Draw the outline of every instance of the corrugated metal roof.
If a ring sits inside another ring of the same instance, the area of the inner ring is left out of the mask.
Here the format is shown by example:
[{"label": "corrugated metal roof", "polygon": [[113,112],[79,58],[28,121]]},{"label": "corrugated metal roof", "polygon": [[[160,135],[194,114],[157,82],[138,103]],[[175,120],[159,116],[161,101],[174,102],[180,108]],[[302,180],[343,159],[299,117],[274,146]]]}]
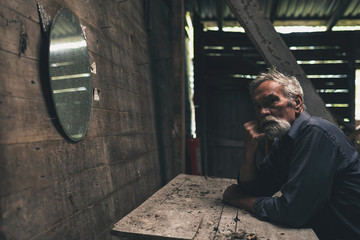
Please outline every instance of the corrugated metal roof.
[{"label": "corrugated metal roof", "polygon": [[[291,21],[297,20],[302,22],[302,24],[311,22],[321,24],[320,23],[331,27],[339,23],[339,20],[352,20],[346,22],[342,21],[340,25],[360,25],[360,0],[258,0],[259,3],[267,17],[273,22],[281,23],[283,25],[288,25],[290,20]],[[218,22],[222,20],[223,25],[228,25],[237,20],[236,19],[228,7],[224,0],[187,0],[186,5],[190,11],[198,13],[203,22]]]}]

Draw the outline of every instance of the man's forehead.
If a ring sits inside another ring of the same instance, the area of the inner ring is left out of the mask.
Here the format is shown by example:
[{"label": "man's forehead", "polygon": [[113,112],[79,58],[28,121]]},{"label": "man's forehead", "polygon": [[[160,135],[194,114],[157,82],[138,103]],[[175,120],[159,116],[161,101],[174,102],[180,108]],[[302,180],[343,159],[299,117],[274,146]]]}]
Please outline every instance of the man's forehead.
[{"label": "man's forehead", "polygon": [[281,96],[280,97],[278,93],[271,92],[267,92],[267,93],[255,95],[254,102],[263,102],[275,100],[279,99]]},{"label": "man's forehead", "polygon": [[283,86],[278,83],[274,81],[268,81],[261,83],[254,91],[254,95],[260,95],[262,94],[267,95],[274,94],[279,95],[283,95],[283,90],[284,90]]}]

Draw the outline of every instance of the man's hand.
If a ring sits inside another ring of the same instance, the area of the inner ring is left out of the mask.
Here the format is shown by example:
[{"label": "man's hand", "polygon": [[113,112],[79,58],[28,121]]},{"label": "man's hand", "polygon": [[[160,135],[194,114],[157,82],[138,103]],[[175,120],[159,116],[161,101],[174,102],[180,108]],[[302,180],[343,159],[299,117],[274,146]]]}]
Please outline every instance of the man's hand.
[{"label": "man's hand", "polygon": [[260,131],[260,127],[258,123],[258,121],[251,121],[244,124],[245,134],[244,138],[245,144],[245,149],[248,150],[256,151],[259,141],[265,137],[265,133]]},{"label": "man's hand", "polygon": [[224,202],[236,207],[245,209],[249,211],[254,212],[254,203],[256,199],[256,198],[247,194],[236,184],[232,184],[224,191],[223,196],[223,200]]}]

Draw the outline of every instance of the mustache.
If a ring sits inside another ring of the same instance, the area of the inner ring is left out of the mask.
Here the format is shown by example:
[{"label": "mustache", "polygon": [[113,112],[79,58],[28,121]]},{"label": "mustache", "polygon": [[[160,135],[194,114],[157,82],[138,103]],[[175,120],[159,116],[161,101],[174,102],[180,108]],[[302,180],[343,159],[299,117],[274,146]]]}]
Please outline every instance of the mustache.
[{"label": "mustache", "polygon": [[280,120],[277,118],[273,116],[266,116],[260,120],[260,126],[262,127],[270,123],[278,123]]},{"label": "mustache", "polygon": [[283,119],[280,119],[273,116],[267,116],[263,118],[262,118],[260,122],[261,129],[262,127],[264,131],[266,136],[270,139],[272,139],[280,137],[283,135],[290,129],[291,125],[290,123]]}]

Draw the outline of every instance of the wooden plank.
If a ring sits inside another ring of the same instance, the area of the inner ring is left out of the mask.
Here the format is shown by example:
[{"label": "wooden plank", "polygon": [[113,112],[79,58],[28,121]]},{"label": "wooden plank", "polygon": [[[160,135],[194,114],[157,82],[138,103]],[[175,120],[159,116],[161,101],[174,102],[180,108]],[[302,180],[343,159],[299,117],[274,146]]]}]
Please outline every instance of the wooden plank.
[{"label": "wooden plank", "polygon": [[[98,54],[92,51],[89,51],[90,59],[90,64],[96,63],[96,74],[95,71],[92,75],[92,86],[101,89],[105,86],[109,88],[118,88],[125,92],[125,91],[129,92],[134,93],[134,87],[131,87],[131,81],[128,80],[132,78],[131,74],[129,70],[134,68],[133,64],[129,63],[131,61],[123,61],[120,65],[116,63],[110,59],[105,56],[98,55]],[[107,78],[108,74],[112,76],[112,78]],[[100,95],[100,99],[99,103],[103,101]]]},{"label": "wooden plank", "polygon": [[[236,64],[227,65],[219,63],[218,64],[206,65],[204,65],[208,67],[204,73],[205,74],[210,76],[213,75],[219,76],[220,75],[228,76],[232,74],[236,74],[251,75],[256,76],[259,72],[259,68],[254,68],[254,66],[252,65],[247,64],[243,66],[235,65]],[[214,68],[209,68],[212,67]]]},{"label": "wooden plank", "polygon": [[[46,84],[43,83],[40,77],[40,73],[38,65],[39,61],[27,58],[20,58],[14,53],[0,50],[0,57],[2,60],[0,63],[0,70],[2,73],[2,82],[1,80],[2,91],[0,92],[0,96],[5,97],[3,96],[18,97],[34,100],[43,101],[44,97],[43,91],[45,91]],[[50,97],[50,94],[44,94],[48,97]]]},{"label": "wooden plank", "polygon": [[297,33],[285,34],[281,35],[282,37],[289,47],[292,46],[332,46],[330,47],[339,46],[345,46],[354,45],[358,40],[360,36],[358,31],[342,31],[340,32],[325,32],[303,33]]},{"label": "wooden plank", "polygon": [[284,227],[261,221],[257,219],[243,210],[234,208],[222,203],[222,194],[225,188],[236,181],[232,179],[214,178],[206,178],[199,176],[195,176],[180,174],[163,188],[158,191],[136,209],[115,224],[113,228],[113,233],[118,236],[133,239],[193,239],[197,240],[206,239],[237,239],[235,233],[242,231],[246,233],[255,233],[259,239],[317,239],[315,233],[310,229],[291,229]]},{"label": "wooden plank", "polygon": [[349,93],[320,93],[320,95],[326,104],[327,103],[349,103],[351,99],[351,94]]},{"label": "wooden plank", "polygon": [[[18,1],[14,1],[14,3],[5,6],[3,3],[0,3],[0,19],[4,24],[0,24],[0,33],[2,37],[0,39],[0,50],[7,51],[12,53],[20,57],[25,57],[33,59],[39,59],[38,53],[39,53],[41,46],[39,43],[41,39],[40,31],[39,30],[39,26],[34,20],[30,20],[22,15],[18,14],[16,11],[9,8]],[[36,9],[36,5],[31,5],[29,0],[21,7],[31,7],[35,13]],[[20,3],[18,6],[20,7]]]},{"label": "wooden plank", "polygon": [[[259,71],[259,67],[256,65],[256,61],[252,59],[250,60],[241,55],[239,56],[208,56],[204,57],[204,59],[206,66],[204,67],[214,68],[218,68],[220,69],[225,68],[229,69],[236,68],[241,68],[245,69],[249,68],[251,69],[247,71]],[[241,66],[244,65],[246,66]]]},{"label": "wooden plank", "polygon": [[303,88],[306,97],[305,104],[309,102],[307,111],[308,110],[310,114],[323,117],[335,123],[337,123],[326,108],[323,102],[316,92],[312,84],[294,58],[289,49],[281,37],[276,32],[273,26],[265,16],[257,0],[244,1],[226,0],[227,3],[232,11],[246,31],[249,37],[262,55],[269,66],[276,66],[278,70],[297,77]]},{"label": "wooden plank", "polygon": [[[55,115],[49,117],[46,103],[42,101],[32,100],[27,99],[6,97],[1,99],[2,103],[9,107],[6,109],[4,108],[0,108],[0,124],[8,127],[5,129],[1,127],[0,144],[10,144],[28,142],[36,142],[62,139],[64,135]],[[90,120],[87,136],[89,137],[100,136],[111,136],[123,134],[136,134],[145,130],[143,123],[142,114],[127,112],[122,112],[92,108],[90,119],[98,119],[96,120]],[[43,128],[38,128],[39,124]],[[18,129],[22,129],[22,131],[18,131]]]},{"label": "wooden plank", "polygon": [[329,107],[329,109],[333,114],[335,117],[340,119],[345,118],[349,118],[351,122],[353,114],[351,108],[347,107]]},{"label": "wooden plank", "polygon": [[310,79],[317,90],[318,89],[348,89],[349,87],[349,80],[345,78],[310,78]]},{"label": "wooden plank", "polygon": [[220,239],[224,237],[236,239],[236,237],[241,239],[240,236],[246,237],[253,234],[259,239],[269,239],[284,240],[289,239],[310,240],[314,240],[318,239],[312,229],[292,229],[282,226],[278,225],[274,225],[270,223],[259,220],[247,212],[243,210],[234,208],[230,206],[225,205],[221,218],[219,226],[219,230],[216,236]]},{"label": "wooden plank", "polygon": [[173,176],[185,171],[185,118],[185,69],[185,33],[184,29],[185,23],[185,17],[184,2],[181,0],[172,1],[172,9],[173,17],[172,32],[173,50],[172,59],[173,77],[172,81],[173,83],[172,87],[173,89],[172,93],[173,97],[172,99],[173,105],[173,127],[172,125],[173,133],[172,135],[173,139],[173,159],[174,163]]},{"label": "wooden plank", "polygon": [[224,205],[222,209],[220,218],[218,223],[217,230],[215,235],[215,239],[241,239],[241,238],[245,239],[245,231],[243,235],[242,236],[242,232],[239,231],[237,226],[238,220],[237,215],[238,217],[238,212],[243,210],[233,208],[230,206]]},{"label": "wooden plank", "polygon": [[233,32],[228,32],[210,31],[206,31],[208,32],[203,32],[202,35],[203,46],[225,46],[229,47],[234,46],[238,46],[254,48],[254,45],[250,40],[246,34]]},{"label": "wooden plank", "polygon": [[[4,145],[0,145],[0,152],[3,156],[2,168],[0,169],[1,177],[0,188],[1,192],[0,196],[5,196],[9,195],[13,192],[20,192],[28,189],[45,187],[56,182],[61,182],[73,175],[79,174],[97,168],[101,169],[111,166],[110,171],[112,177],[111,182],[115,188],[121,188],[124,184],[124,178],[131,182],[135,180],[147,171],[146,168],[153,169],[150,171],[155,171],[157,162],[156,157],[156,147],[150,142],[146,141],[146,135],[136,135],[105,137],[88,139],[86,144],[82,143],[70,151],[68,149],[71,144],[62,140],[58,141],[49,141],[45,144],[41,143],[31,143]],[[83,161],[78,161],[80,155],[84,157]]]},{"label": "wooden plank", "polygon": [[341,63],[337,64],[301,64],[301,66],[308,75],[347,75],[349,72],[349,64],[345,63]]},{"label": "wooden plank", "polygon": [[209,140],[209,144],[210,146],[219,147],[231,147],[236,148],[243,147],[244,145],[244,141],[233,140],[231,139],[226,139],[212,138],[210,139]]},{"label": "wooden plank", "polygon": [[339,49],[328,49],[310,50],[312,49],[306,50],[293,50],[291,51],[294,56],[297,60],[341,60],[346,61],[350,58],[349,57],[348,49],[344,49],[343,48]]},{"label": "wooden plank", "polygon": [[193,239],[197,240],[206,239],[214,239],[218,230],[219,223],[221,218],[222,209],[224,208],[224,203],[222,203],[222,194],[229,184],[235,183],[235,180],[231,179],[215,178],[208,178],[202,179],[198,177],[192,177],[196,184],[199,185],[202,190],[194,196],[201,196],[197,199],[202,210],[203,218],[200,224],[197,232]]},{"label": "wooden plank", "polygon": [[249,79],[243,78],[236,78],[227,76],[220,74],[219,75],[215,74],[214,75],[208,76],[206,77],[206,81],[209,87],[215,87],[216,89],[223,88],[221,89],[229,88],[229,87],[234,90],[236,89],[240,90],[248,87],[249,81]]},{"label": "wooden plank", "polygon": [[[5,127],[0,128],[0,144],[7,144],[23,142],[53,140],[58,140],[62,137],[57,133],[57,128],[59,125],[54,122],[55,116],[49,116],[48,113],[46,103],[42,101],[33,100],[18,98],[2,97],[1,101],[3,105],[7,106],[7,108],[0,108],[0,125]],[[41,129],[37,127],[41,125]]]},{"label": "wooden plank", "polygon": [[[180,189],[187,180],[185,177],[179,177],[174,179],[167,184],[168,188],[162,188],[130,214],[114,225],[113,231],[123,237],[134,237],[138,239],[149,239],[158,237],[161,240],[161,236],[170,237],[177,239],[192,239],[197,230],[197,225],[201,220],[201,215],[196,211],[191,211],[193,210],[179,212],[178,209],[185,206],[183,202],[179,202],[180,206],[176,205],[169,209],[169,212],[165,212],[160,207],[164,202],[174,198],[174,196],[181,191]],[[181,226],[181,223],[188,223],[189,217],[195,218],[198,221],[196,225],[193,224]]]},{"label": "wooden plank", "polygon": [[[231,37],[231,35],[227,33],[223,33],[220,38],[221,42],[212,43],[216,46],[210,46],[205,48],[203,52],[211,56],[214,54],[217,56],[226,56],[233,57],[240,56],[245,57],[254,61],[263,61],[262,57],[260,56],[255,48],[249,46],[247,45],[252,44],[249,39],[242,37],[246,34],[239,34],[237,38]],[[294,55],[297,60],[341,60],[348,61],[349,57],[349,46],[341,41],[337,45],[344,44],[340,46],[328,46],[327,49],[320,49],[298,50],[291,50],[292,54]],[[302,46],[301,39],[303,39],[303,36],[299,36],[293,40],[294,41],[293,45],[296,45]],[[208,35],[213,36],[212,32],[204,32],[203,35],[208,37]],[[284,35],[281,35],[286,42],[289,37],[288,34]],[[239,46],[237,45],[241,45],[241,50],[236,50],[232,48]],[[317,36],[310,35],[306,38],[311,39],[316,38]],[[225,49],[218,49],[213,47],[221,46]],[[314,43],[312,43],[308,46],[313,47]],[[296,39],[300,43],[296,44]]]},{"label": "wooden plank", "polygon": [[248,48],[238,47],[241,49],[232,49],[234,48],[226,49],[209,49],[207,48],[203,50],[204,54],[204,56],[209,57],[234,57],[241,58],[241,57],[245,58],[249,58],[253,60],[253,61],[258,60],[264,61],[263,60],[261,56],[257,51],[254,47],[254,49]]},{"label": "wooden plank", "polygon": [[222,193],[230,183],[230,180],[213,179],[211,178],[206,179],[199,176],[190,176],[181,174],[166,185],[130,214],[115,224],[113,230],[117,235],[128,237],[135,237],[135,239],[161,239],[165,238],[178,239],[202,239],[206,236],[209,236],[209,231],[214,233],[214,229],[220,216],[216,213],[222,205],[221,200]]},{"label": "wooden plank", "polygon": [[21,0],[13,0],[9,1],[2,1],[2,4],[11,11],[13,12],[13,15],[20,15],[27,18],[32,21],[39,23],[39,17],[36,6],[36,2],[32,0],[31,1],[27,1],[25,2]]}]

